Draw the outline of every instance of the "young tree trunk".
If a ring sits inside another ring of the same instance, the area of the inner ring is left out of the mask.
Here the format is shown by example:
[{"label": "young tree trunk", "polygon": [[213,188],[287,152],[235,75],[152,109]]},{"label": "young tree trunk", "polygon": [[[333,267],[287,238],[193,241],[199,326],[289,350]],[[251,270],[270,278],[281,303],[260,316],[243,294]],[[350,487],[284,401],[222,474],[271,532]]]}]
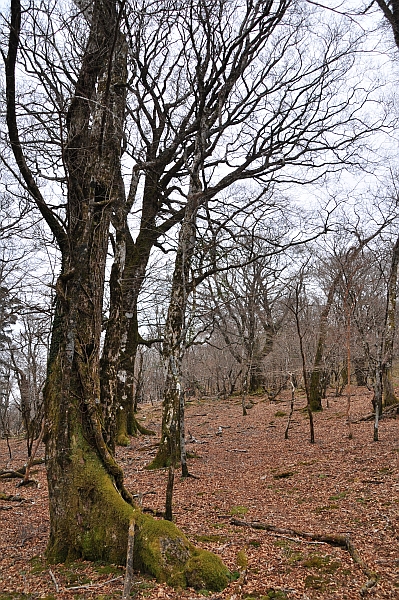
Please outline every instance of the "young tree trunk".
[{"label": "young tree trunk", "polygon": [[200,183],[192,174],[185,215],[180,230],[175,265],[172,282],[171,295],[164,335],[163,350],[163,356],[166,373],[166,377],[163,402],[162,429],[160,444],[156,456],[147,468],[157,468],[170,465],[174,458],[181,455],[181,443],[184,439],[184,435],[180,435],[181,427],[180,418],[182,402],[184,402],[181,377],[181,364],[184,353],[186,332],[185,327],[185,315],[189,290],[189,276],[192,259],[195,247],[196,221],[198,206]]},{"label": "young tree trunk", "polygon": [[382,411],[382,384],[383,372],[381,366],[381,361],[379,356],[376,362],[376,366],[374,388],[373,406],[374,408],[375,416],[373,432],[373,440],[378,442],[379,438],[379,422]]},{"label": "young tree trunk", "polygon": [[300,352],[302,364],[302,370],[305,389],[307,399],[307,403],[306,407],[309,419],[310,431],[310,442],[311,444],[315,443],[314,427],[313,412],[310,403],[310,394],[308,376],[304,346],[303,339],[303,335],[300,322],[300,296],[302,285],[302,279],[297,285],[295,289],[295,303],[294,314],[295,320],[299,343]]}]

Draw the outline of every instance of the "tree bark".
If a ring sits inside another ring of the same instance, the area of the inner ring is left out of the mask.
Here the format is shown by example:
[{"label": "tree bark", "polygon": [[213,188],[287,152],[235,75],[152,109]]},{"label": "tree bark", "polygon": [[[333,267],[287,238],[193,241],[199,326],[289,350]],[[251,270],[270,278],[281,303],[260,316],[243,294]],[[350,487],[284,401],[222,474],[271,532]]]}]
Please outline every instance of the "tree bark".
[{"label": "tree bark", "polygon": [[322,395],[321,391],[322,367],[322,363],[327,335],[328,329],[328,319],[336,290],[342,277],[342,273],[340,270],[332,282],[329,289],[325,305],[321,313],[320,318],[318,331],[319,333],[314,361],[310,377],[309,388],[309,404],[310,408],[313,412],[322,410]]},{"label": "tree bark", "polygon": [[197,165],[191,175],[190,188],[184,217],[179,234],[178,246],[172,282],[171,295],[164,335],[163,353],[166,375],[163,403],[162,430],[159,448],[157,453],[149,468],[158,468],[162,466],[169,466],[171,462],[181,455],[181,443],[184,439],[184,433],[182,436],[180,418],[182,403],[184,402],[182,384],[182,371],[181,364],[184,353],[186,333],[185,326],[185,316],[189,291],[189,277],[192,258],[195,249],[196,229],[196,218],[200,194],[200,185]]},{"label": "tree bark", "polygon": [[382,367],[382,387],[383,395],[382,400],[383,406],[390,406],[398,403],[399,401],[395,394],[393,385],[392,374],[394,341],[396,330],[396,313],[397,291],[397,281],[399,258],[399,236],[393,248],[390,270],[388,279],[385,324],[384,337],[384,345]]},{"label": "tree bark", "polygon": [[[46,418],[46,452],[50,505],[50,537],[47,556],[53,561],[82,556],[86,558],[119,561],[126,552],[128,519],[132,509],[125,502],[133,503],[131,496],[124,486],[122,472],[112,456],[113,440],[107,433],[113,420],[115,371],[119,348],[118,330],[120,318],[116,311],[111,316],[110,328],[118,343],[116,352],[111,343],[106,347],[103,362],[103,396],[105,403],[101,404],[100,379],[100,343],[108,236],[112,212],[121,202],[121,184],[120,161],[125,93],[124,88],[114,85],[126,81],[126,47],[119,33],[116,3],[109,0],[98,0],[94,5],[89,37],[75,91],[67,116],[68,135],[64,158],[68,175],[68,250],[63,253],[62,272],[57,283],[57,304],[52,335],[48,375],[44,393]],[[113,275],[116,294],[119,282],[114,269]],[[123,242],[118,252],[123,253]]]},{"label": "tree bark", "polygon": [[[116,298],[110,317],[112,333],[102,366],[103,382],[100,377],[100,346],[106,261],[111,213],[119,208],[123,199],[121,188],[121,155],[126,87],[126,48],[119,28],[123,6],[114,0],[94,0],[90,22],[90,29],[73,97],[67,115],[67,140],[63,159],[68,176],[67,223],[65,228],[45,202],[26,162],[18,134],[15,97],[15,74],[21,22],[21,6],[19,0],[12,0],[10,37],[6,66],[7,121],[10,141],[18,167],[32,196],[57,240],[62,254],[62,269],[56,285],[56,302],[46,384],[44,389],[46,456],[50,511],[50,536],[46,553],[50,561],[59,562],[79,557],[123,564],[126,559],[129,525],[134,519],[137,525],[135,544],[135,566],[170,584],[220,590],[229,582],[229,572],[216,556],[195,548],[173,524],[156,521],[142,514],[133,504],[132,496],[124,487],[122,471],[113,458],[111,428],[115,386],[114,379],[118,358],[120,327],[120,267],[123,263],[123,239],[117,241],[116,262],[113,274]],[[101,404],[101,386],[106,403]]]}]

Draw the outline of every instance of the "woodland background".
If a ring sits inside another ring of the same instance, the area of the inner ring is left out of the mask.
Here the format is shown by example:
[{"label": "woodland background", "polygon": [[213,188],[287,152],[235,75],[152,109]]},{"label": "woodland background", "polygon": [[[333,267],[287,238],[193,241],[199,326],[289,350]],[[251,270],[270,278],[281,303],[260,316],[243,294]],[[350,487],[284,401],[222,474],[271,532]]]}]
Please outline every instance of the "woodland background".
[{"label": "woodland background", "polygon": [[[395,497],[386,498],[396,489],[395,432],[397,405],[397,276],[399,257],[397,172],[398,138],[397,100],[399,8],[398,2],[345,2],[333,7],[310,1],[247,2],[207,0],[183,3],[100,0],[22,4],[14,0],[1,13],[2,78],[0,216],[0,431],[5,488],[3,509],[13,515],[10,473],[28,462],[21,483],[30,485],[36,457],[46,454],[48,491],[39,465],[38,557],[42,555],[50,526],[47,556],[58,562],[73,556],[104,560],[126,555],[128,505],[136,507],[152,476],[160,496],[152,507],[226,560],[239,579],[221,594],[246,594],[249,545],[232,530],[234,553],[212,540],[203,540],[181,516],[181,492],[197,484],[189,445],[203,442],[203,421],[190,426],[193,410],[203,406],[211,452],[200,482],[207,486],[224,460],[221,445],[228,441],[228,460],[216,475],[224,479],[232,468],[244,496],[226,511],[247,512],[248,488],[259,494],[258,477],[297,480],[299,498],[303,498],[308,475],[289,460],[287,452],[310,453],[303,466],[319,465],[325,443],[336,474],[340,470],[339,452],[365,457],[371,476],[360,479],[348,463],[335,490],[317,489],[326,504],[297,501],[313,514],[340,511],[326,535],[344,535],[337,527],[348,510],[348,532],[355,529],[354,502],[370,502],[385,522],[389,544],[376,545],[368,510],[356,541],[349,576],[366,577],[366,588],[343,579],[335,596],[351,598],[361,590],[389,598],[396,592],[395,561],[386,548],[395,546]],[[313,561],[296,539],[306,524],[323,534],[323,526],[296,509],[271,526],[294,530],[295,550],[281,546],[283,559],[304,569],[293,587],[272,578],[269,589],[257,580],[254,594],[307,597],[306,561]],[[81,530],[97,531],[100,506],[105,516],[118,513],[95,546],[78,541]],[[133,451],[157,443],[150,463],[161,471],[130,470]],[[256,456],[256,448],[268,448],[266,473],[260,475],[241,455]],[[94,464],[117,494],[112,500],[98,480],[91,496],[92,476],[82,465]],[[268,519],[264,489],[247,521]],[[327,572],[335,558],[327,554],[312,565]],[[329,577],[312,586],[328,598]],[[212,490],[225,489],[228,499],[237,492],[218,480]],[[240,427],[246,434],[245,448],[231,432]],[[275,457],[283,457],[281,472],[273,474]],[[299,432],[298,451],[292,448],[295,426]],[[348,495],[351,504],[330,508]],[[377,498],[363,486],[385,491]],[[278,503],[289,504],[282,486]],[[60,573],[52,574],[52,585],[57,589]],[[203,524],[204,513],[190,515]],[[180,462],[184,483],[177,479]],[[267,436],[276,429],[273,445]],[[160,435],[152,443],[151,429]],[[276,557],[269,546],[267,560]],[[355,486],[344,490],[344,480]],[[50,517],[44,507],[48,496]]]}]

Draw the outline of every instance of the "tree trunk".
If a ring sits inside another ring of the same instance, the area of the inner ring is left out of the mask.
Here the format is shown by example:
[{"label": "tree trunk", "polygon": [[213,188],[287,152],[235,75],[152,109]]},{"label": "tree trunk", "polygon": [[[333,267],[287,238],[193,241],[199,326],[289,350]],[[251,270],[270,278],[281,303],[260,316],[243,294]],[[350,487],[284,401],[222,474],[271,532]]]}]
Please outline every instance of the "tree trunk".
[{"label": "tree trunk", "polygon": [[384,346],[382,368],[382,374],[383,406],[390,406],[399,402],[395,394],[393,385],[392,374],[393,353],[394,341],[396,330],[396,312],[397,290],[397,279],[399,259],[399,236],[393,249],[392,258],[388,281],[385,324]]},{"label": "tree trunk", "polygon": [[[126,80],[126,48],[123,40],[117,33],[117,14],[114,1],[95,2],[89,38],[74,97],[68,112],[68,138],[65,157],[69,180],[68,197],[68,228],[69,248],[63,255],[63,268],[57,283],[57,308],[53,327],[48,376],[44,392],[46,419],[46,452],[50,505],[50,537],[47,556],[53,561],[63,561],[69,558],[81,557],[119,562],[126,554],[127,532],[132,509],[125,501],[132,502],[131,497],[124,487],[122,472],[112,457],[112,436],[106,434],[111,428],[113,417],[115,372],[118,354],[115,350],[120,318],[116,311],[110,316],[114,343],[107,345],[103,360],[103,389],[108,384],[106,405],[101,404],[100,381],[100,339],[102,327],[103,294],[111,212],[120,202],[120,154],[125,94],[122,87],[116,92],[112,81]],[[118,287],[118,277],[113,271],[114,283]]]},{"label": "tree trunk", "polygon": [[328,294],[325,306],[321,312],[318,330],[319,334],[315,356],[309,382],[309,402],[310,410],[314,412],[322,410],[322,387],[321,383],[322,375],[322,362],[324,353],[324,349],[327,336],[329,314],[332,306],[335,293],[342,276],[340,271],[336,276],[331,284]]},{"label": "tree trunk", "polygon": [[189,290],[189,274],[195,246],[196,220],[199,196],[200,183],[192,174],[185,215],[180,229],[178,245],[172,282],[171,295],[164,335],[163,353],[166,375],[163,403],[162,428],[161,438],[158,452],[148,468],[156,468],[168,466],[174,457],[178,457],[181,453],[180,424],[179,416],[181,411],[182,395],[182,373],[181,366],[184,350],[186,333],[185,328],[185,315]]},{"label": "tree trunk", "polygon": [[379,438],[379,420],[381,416],[382,412],[382,380],[383,374],[381,366],[381,361],[379,356],[376,362],[376,367],[374,387],[373,407],[374,407],[375,416],[373,432],[373,440],[378,442]]},{"label": "tree trunk", "polygon": [[321,382],[322,378],[322,368],[321,368],[328,329],[328,319],[338,285],[342,279],[345,267],[350,267],[351,262],[355,260],[362,250],[381,230],[381,227],[379,230],[368,237],[360,241],[358,246],[349,248],[343,257],[341,264],[338,265],[338,271],[330,286],[325,305],[320,315],[319,330],[319,335],[317,343],[316,351],[309,383],[310,407],[312,411],[318,411],[322,410],[322,386]]},{"label": "tree trunk", "polygon": [[310,403],[310,390],[306,360],[303,341],[303,334],[301,330],[300,319],[300,294],[302,286],[302,279],[297,285],[295,289],[295,305],[294,314],[299,343],[300,352],[302,364],[302,370],[305,390],[307,399],[307,403],[306,407],[309,419],[310,431],[310,443],[315,443],[314,426],[313,414]]},{"label": "tree trunk", "polygon": [[103,406],[100,399],[100,348],[105,270],[111,214],[120,199],[120,165],[125,85],[116,85],[126,80],[126,56],[123,37],[119,32],[120,18],[115,0],[94,0],[90,19],[90,30],[75,90],[67,115],[67,141],[63,158],[68,177],[67,224],[65,230],[45,201],[30,172],[19,138],[15,97],[16,93],[15,76],[21,20],[20,0],[12,0],[9,45],[6,63],[7,124],[11,145],[17,165],[29,191],[58,242],[62,255],[62,269],[56,285],[57,299],[44,395],[46,456],[50,511],[50,537],[47,550],[49,560],[56,562],[79,557],[125,564],[129,525],[134,519],[137,525],[134,556],[136,566],[173,585],[221,590],[228,583],[229,573],[217,557],[192,546],[173,524],[156,521],[144,515],[133,506],[131,494],[124,487],[122,473],[107,444],[108,420],[112,421],[112,408],[115,386],[112,380],[119,357],[114,351],[120,334],[118,300],[112,314],[114,339],[104,357],[103,386],[110,379],[105,394],[108,403]]}]

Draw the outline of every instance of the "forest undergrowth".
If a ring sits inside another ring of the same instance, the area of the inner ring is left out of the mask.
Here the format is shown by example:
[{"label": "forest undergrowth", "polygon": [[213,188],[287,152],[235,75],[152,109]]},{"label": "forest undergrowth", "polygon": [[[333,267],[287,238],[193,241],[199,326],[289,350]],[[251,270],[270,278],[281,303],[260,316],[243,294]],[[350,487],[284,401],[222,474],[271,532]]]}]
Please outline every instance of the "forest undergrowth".
[{"label": "forest undergrowth", "polygon": [[[399,417],[381,420],[379,442],[373,442],[373,422],[361,419],[371,411],[371,394],[361,387],[351,398],[351,428],[346,419],[347,398],[329,395],[323,411],[314,415],[316,444],[309,444],[309,424],[303,395],[297,399],[288,439],[284,438],[290,407],[288,397],[271,403],[263,396],[252,397],[253,405],[246,416],[242,416],[241,398],[193,400],[187,404],[186,429],[189,471],[196,477],[176,478],[174,497],[174,521],[194,543],[219,555],[233,573],[233,582],[221,593],[174,589],[136,572],[131,595],[138,600],[211,598],[217,600],[319,599],[350,600],[364,597],[398,600],[399,594]],[[0,479],[0,501],[0,600],[33,599],[82,599],[114,600],[121,598],[125,576],[124,567],[80,561],[59,565],[47,565],[44,558],[48,532],[47,486],[44,465],[37,465],[31,473],[38,485],[16,488],[17,479]],[[164,509],[167,470],[150,471],[145,468],[155,454],[157,438],[153,436],[131,438],[131,446],[117,449],[117,458],[124,470],[127,488],[138,496],[145,511],[160,517]],[[24,439],[10,439],[11,460],[5,439],[0,441],[0,469],[18,469],[26,460]],[[147,428],[160,432],[161,405],[143,404],[138,414],[139,419]],[[354,554],[345,547],[319,541],[325,539],[347,540]],[[42,447],[37,456],[45,455]]]}]

